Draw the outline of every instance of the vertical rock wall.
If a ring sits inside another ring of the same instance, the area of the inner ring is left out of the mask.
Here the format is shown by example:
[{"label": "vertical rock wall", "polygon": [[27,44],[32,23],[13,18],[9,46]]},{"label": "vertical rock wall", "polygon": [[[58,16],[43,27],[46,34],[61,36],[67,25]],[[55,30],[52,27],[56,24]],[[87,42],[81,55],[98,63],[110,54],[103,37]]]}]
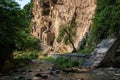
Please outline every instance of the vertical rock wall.
[{"label": "vertical rock wall", "polygon": [[42,45],[43,49],[49,52],[51,51],[58,52],[71,52],[73,50],[71,45],[66,45],[63,43],[57,43],[56,39],[57,39],[59,31],[60,25],[66,23],[68,23],[72,18],[75,13],[76,13],[76,24],[77,22],[76,31],[76,36],[74,38],[74,44],[77,49],[79,43],[87,32],[89,32],[89,30],[91,27],[92,23],[92,19],[94,16],[96,5],[96,0],[33,0],[33,17],[31,22],[32,28],[32,35],[38,38],[42,41],[43,44]]}]

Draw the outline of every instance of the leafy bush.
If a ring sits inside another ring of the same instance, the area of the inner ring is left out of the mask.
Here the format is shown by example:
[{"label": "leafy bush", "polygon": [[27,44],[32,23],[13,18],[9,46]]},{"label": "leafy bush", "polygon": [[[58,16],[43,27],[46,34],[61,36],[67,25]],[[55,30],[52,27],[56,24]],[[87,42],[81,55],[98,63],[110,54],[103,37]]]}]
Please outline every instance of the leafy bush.
[{"label": "leafy bush", "polygon": [[22,50],[24,51],[27,50],[31,51],[34,50],[41,50],[40,41],[40,40],[32,36],[25,36],[25,34],[23,39],[23,37],[19,39],[21,40],[17,41],[16,40],[16,44],[17,50],[23,51]]},{"label": "leafy bush", "polygon": [[14,53],[14,59],[17,60],[30,60],[38,58],[38,57],[41,53],[42,52],[34,51],[27,52],[21,51]]},{"label": "leafy bush", "polygon": [[54,65],[65,68],[78,67],[79,65],[78,61],[76,60],[69,60],[63,57],[60,57],[56,59],[55,59],[54,63],[56,64]]},{"label": "leafy bush", "polygon": [[38,40],[30,36],[30,23],[32,16],[32,10],[31,12],[32,5],[31,3],[25,6],[24,9],[20,9],[20,8],[17,2],[14,1],[16,0],[0,0],[0,37],[1,35],[0,40],[0,47],[1,47],[5,48],[6,50],[3,49],[1,52],[0,57],[0,61],[3,62],[5,61],[1,61],[7,59],[11,56],[12,56],[13,50],[15,50],[15,44],[17,48],[23,48],[21,49],[37,47],[36,46],[35,44],[37,44]]}]

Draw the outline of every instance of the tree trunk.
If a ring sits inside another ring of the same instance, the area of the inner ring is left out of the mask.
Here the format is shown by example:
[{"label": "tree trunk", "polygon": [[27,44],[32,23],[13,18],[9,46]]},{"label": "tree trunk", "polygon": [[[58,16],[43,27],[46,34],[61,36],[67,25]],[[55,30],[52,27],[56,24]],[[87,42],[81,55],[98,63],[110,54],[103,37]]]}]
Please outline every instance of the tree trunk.
[{"label": "tree trunk", "polygon": [[71,37],[69,32],[65,29],[66,34],[67,32],[69,42],[70,42],[73,48],[73,51],[71,52],[77,52],[77,51],[72,40],[70,39]]}]

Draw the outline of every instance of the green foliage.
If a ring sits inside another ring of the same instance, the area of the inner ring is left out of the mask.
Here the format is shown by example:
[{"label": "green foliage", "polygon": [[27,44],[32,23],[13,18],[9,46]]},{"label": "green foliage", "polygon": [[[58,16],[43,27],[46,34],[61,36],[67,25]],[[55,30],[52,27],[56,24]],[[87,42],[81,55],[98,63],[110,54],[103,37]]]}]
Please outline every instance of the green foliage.
[{"label": "green foliage", "polygon": [[27,49],[31,50],[35,49],[36,50],[40,50],[41,46],[40,48],[40,41],[36,38],[31,36],[30,33],[30,24],[32,16],[32,4],[32,0],[31,1],[31,3],[28,3],[27,6],[26,4],[22,10],[23,11],[25,16],[24,17],[24,23],[26,23],[26,27],[23,28],[25,29],[21,29],[18,31],[18,35],[19,34],[17,39],[16,42],[16,46],[18,50],[27,50],[25,49],[29,50]]},{"label": "green foliage", "polygon": [[14,59],[17,60],[24,60],[22,61],[26,60],[30,60],[38,58],[38,57],[41,53],[42,52],[34,51],[27,51],[29,52],[22,51],[18,51],[20,52],[15,52],[14,55]]},{"label": "green foliage", "polygon": [[[17,50],[26,50],[26,49],[29,49],[29,50],[41,50],[41,47],[40,47],[40,41],[38,39],[32,36],[28,36],[28,35],[26,35],[26,33],[21,34],[21,38],[19,38],[19,40],[16,41],[16,47],[17,47]],[[22,33],[22,32],[21,32]]]},{"label": "green foliage", "polygon": [[77,51],[78,53],[83,54],[90,54],[94,49],[95,48],[86,47],[83,49],[81,49]]},{"label": "green foliage", "polygon": [[68,25],[66,24],[61,24],[59,31],[58,38],[57,37],[57,42],[61,42],[62,40],[65,36],[65,31],[64,31]]},{"label": "green foliage", "polygon": [[25,20],[28,26],[29,25],[30,25],[31,20],[33,16],[32,13],[33,3],[32,5],[32,0],[31,1],[31,2],[24,6],[23,11],[25,12],[25,16],[26,20]]},{"label": "green foliage", "polygon": [[45,57],[41,58],[38,59],[42,60],[45,60],[53,62],[55,61],[55,59],[51,57]]},{"label": "green foliage", "polygon": [[[32,16],[32,3],[27,4],[24,8],[25,9],[20,9],[19,5],[13,0],[0,0],[0,52],[1,50],[0,55],[0,65],[2,65],[6,59],[12,58],[13,50],[15,50],[15,45],[18,51],[18,49],[20,50],[24,50],[28,49],[26,50],[40,49],[39,45],[40,41],[37,39],[31,36],[30,35],[30,23]],[[23,54],[22,56],[18,56],[18,58],[23,59],[32,59],[37,57],[36,54],[28,53],[30,54]]]},{"label": "green foliage", "polygon": [[69,60],[63,57],[60,57],[56,59],[55,60],[54,62],[56,66],[60,67],[65,68],[78,67],[79,65],[78,61],[76,60]]},{"label": "green foliage", "polygon": [[[65,24],[61,24],[59,31],[58,38],[57,37],[57,42],[62,42],[63,41],[66,45],[69,44],[70,44],[69,39],[72,41],[73,41],[73,39],[76,34],[76,23],[75,19],[76,21],[76,16],[73,16],[72,20],[69,22]],[[66,33],[67,30],[68,33]],[[69,35],[68,36],[68,34],[69,34]]]},{"label": "green foliage", "polygon": [[24,16],[25,16],[23,11],[20,9],[18,4],[13,0],[0,0],[0,66],[3,65],[4,61],[7,59],[13,58],[12,57],[12,52],[15,48],[15,42],[17,39],[19,34],[18,33],[19,30],[24,29],[25,25],[26,26],[24,22]]},{"label": "green foliage", "polygon": [[1,38],[0,36],[0,41],[2,44],[7,43],[13,43],[15,40],[18,34],[17,33],[18,30],[25,26],[25,25],[22,20],[23,20],[24,16],[22,11],[20,9],[17,3],[16,3],[12,0],[0,0],[0,34]]},{"label": "green foliage", "polygon": [[[120,30],[120,17],[119,19],[120,13],[120,0],[97,0],[97,5],[94,18],[93,19],[93,23],[92,28],[88,34],[86,36],[83,42],[80,47],[80,49],[82,45],[82,49],[80,50],[85,51],[86,49],[90,49],[90,50],[94,49],[97,44],[103,39],[105,38],[112,37],[116,36]],[[89,50],[88,51],[89,53]]]}]

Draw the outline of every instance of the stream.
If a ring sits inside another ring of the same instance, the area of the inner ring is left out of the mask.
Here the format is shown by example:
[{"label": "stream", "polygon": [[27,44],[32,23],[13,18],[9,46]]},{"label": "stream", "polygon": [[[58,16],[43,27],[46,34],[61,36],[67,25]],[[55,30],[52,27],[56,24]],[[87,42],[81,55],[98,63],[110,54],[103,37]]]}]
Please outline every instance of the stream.
[{"label": "stream", "polygon": [[118,68],[109,67],[107,68],[100,68],[94,69],[88,72],[80,73],[64,72],[60,70],[53,70],[51,69],[53,65],[50,61],[44,60],[38,61],[40,60],[34,60],[29,64],[20,64],[25,66],[24,67],[18,68],[16,68],[0,76],[0,80],[120,80],[120,69]]}]

